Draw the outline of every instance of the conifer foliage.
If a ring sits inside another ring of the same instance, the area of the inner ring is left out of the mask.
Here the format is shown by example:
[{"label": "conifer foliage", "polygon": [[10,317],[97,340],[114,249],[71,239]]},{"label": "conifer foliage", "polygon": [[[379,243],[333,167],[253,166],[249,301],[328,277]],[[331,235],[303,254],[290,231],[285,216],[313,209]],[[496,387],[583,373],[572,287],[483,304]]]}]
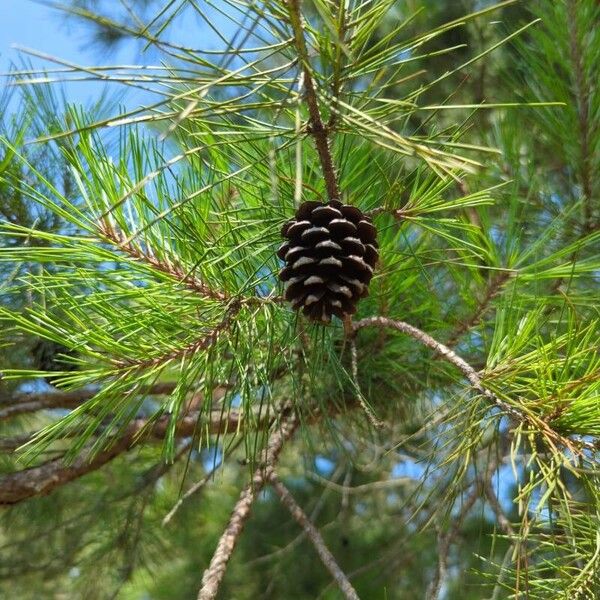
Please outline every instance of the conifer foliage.
[{"label": "conifer foliage", "polygon": [[[595,0],[500,1],[366,0],[134,0],[119,3],[71,0],[57,7],[106,43],[134,38],[142,51],[139,63],[80,66],[44,54],[10,74],[0,122],[0,471],[0,596],[12,598],[311,598],[543,599],[600,597],[599,479],[600,387],[598,288],[600,233],[600,98],[596,74],[600,56],[600,8]],[[130,100],[73,106],[61,94],[61,84],[74,81],[133,90]],[[177,40],[178,23],[214,34],[214,43]]]}]

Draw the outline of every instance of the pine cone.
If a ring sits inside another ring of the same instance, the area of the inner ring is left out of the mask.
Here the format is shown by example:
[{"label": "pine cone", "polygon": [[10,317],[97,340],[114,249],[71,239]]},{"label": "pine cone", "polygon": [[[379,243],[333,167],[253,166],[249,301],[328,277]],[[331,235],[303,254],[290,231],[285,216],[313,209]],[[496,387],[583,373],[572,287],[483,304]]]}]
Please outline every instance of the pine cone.
[{"label": "pine cone", "polygon": [[282,236],[288,239],[278,251],[278,256],[287,264],[280,273],[280,279],[285,282],[285,297],[296,310],[302,309],[303,313],[313,320],[329,322],[332,315],[342,318],[355,312],[359,299],[368,295],[368,288],[378,256],[378,245],[376,239],[376,230],[370,219],[354,206],[346,206],[335,199],[325,204],[313,201],[304,202],[299,208],[294,218],[282,227]]}]

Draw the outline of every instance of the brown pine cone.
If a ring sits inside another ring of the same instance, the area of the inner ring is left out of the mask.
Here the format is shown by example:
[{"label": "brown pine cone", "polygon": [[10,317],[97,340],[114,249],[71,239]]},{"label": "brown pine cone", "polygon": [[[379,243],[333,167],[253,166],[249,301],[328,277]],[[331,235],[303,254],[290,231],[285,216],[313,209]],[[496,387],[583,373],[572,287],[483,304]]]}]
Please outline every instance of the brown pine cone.
[{"label": "brown pine cone", "polygon": [[297,211],[295,217],[284,225],[281,233],[287,240],[278,251],[278,256],[287,264],[280,273],[280,279],[285,282],[285,297],[297,311],[301,309],[310,319],[327,323],[333,314],[340,318],[355,313],[359,299],[368,295],[368,288],[378,257],[378,244],[376,240],[376,230],[370,219],[354,206],[344,205],[335,199],[325,204],[313,201],[304,202]]}]

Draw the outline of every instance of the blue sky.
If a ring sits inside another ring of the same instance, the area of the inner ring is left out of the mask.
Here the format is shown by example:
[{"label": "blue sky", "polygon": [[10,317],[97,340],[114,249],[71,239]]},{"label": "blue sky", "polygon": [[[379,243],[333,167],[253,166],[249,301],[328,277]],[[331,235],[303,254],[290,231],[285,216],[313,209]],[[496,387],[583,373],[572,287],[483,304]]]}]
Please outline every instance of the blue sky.
[{"label": "blue sky", "polygon": [[19,53],[10,47],[14,44],[18,44],[67,58],[73,59],[77,58],[82,59],[87,57],[83,45],[83,40],[79,40],[67,29],[60,14],[56,11],[28,0],[0,0],[0,62],[4,72],[11,60],[17,60]]},{"label": "blue sky", "polygon": [[[28,0],[0,0],[0,71],[7,72],[12,62],[18,63],[22,56],[12,45],[20,45],[75,62],[86,64],[94,61],[94,55],[97,51],[86,50],[84,36],[75,34],[72,26],[67,27],[62,16],[56,11]],[[73,85],[68,88],[69,97],[75,101],[84,101],[89,98],[91,92],[89,86]],[[50,63],[31,58],[34,64],[49,66]]]},{"label": "blue sky", "polygon": [[[13,62],[18,64],[24,59],[31,61],[37,67],[53,67],[52,63],[20,53],[14,46],[23,46],[81,65],[112,64],[134,63],[139,64],[156,64],[156,57],[150,55],[140,56],[135,44],[126,44],[110,56],[106,56],[99,48],[88,43],[86,27],[78,23],[71,22],[67,23],[63,14],[40,3],[29,0],[0,0],[0,72],[5,73]],[[219,45],[218,38],[207,28],[201,26],[198,20],[185,18],[175,23],[172,35],[179,43],[206,48],[215,48]],[[69,101],[83,103],[97,96],[97,88],[89,84],[69,84],[66,88],[66,94]],[[233,32],[232,24],[211,13],[211,19],[227,37]]]}]

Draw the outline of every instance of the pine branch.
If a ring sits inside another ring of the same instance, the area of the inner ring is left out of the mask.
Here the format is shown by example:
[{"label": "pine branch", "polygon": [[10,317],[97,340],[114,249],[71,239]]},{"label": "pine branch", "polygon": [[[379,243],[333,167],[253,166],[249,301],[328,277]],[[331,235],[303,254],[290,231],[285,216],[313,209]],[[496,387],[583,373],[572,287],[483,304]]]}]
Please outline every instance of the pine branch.
[{"label": "pine branch", "polygon": [[306,91],[305,95],[310,117],[309,127],[308,131],[314,139],[322,168],[329,200],[340,199],[340,193],[329,145],[329,130],[324,124],[321,117],[316,86],[311,73],[309,54],[304,35],[303,17],[301,11],[300,0],[287,0],[287,4],[296,47],[303,68],[303,83]]},{"label": "pine branch", "polygon": [[162,527],[168,525],[185,501],[205,487],[210,481],[214,477],[215,473],[220,466],[220,464],[215,464],[213,468],[203,477],[188,489],[183,496],[180,497],[171,509],[162,520]]},{"label": "pine branch", "polygon": [[[366,402],[359,384],[358,375],[358,355],[355,340],[353,336],[350,341],[351,367],[352,377],[356,392],[356,399],[361,406],[367,417],[374,428],[379,429],[384,428],[384,423],[377,418],[372,409]],[[347,326],[351,327],[350,322]]]},{"label": "pine branch", "polygon": [[156,270],[168,275],[187,287],[203,296],[215,300],[222,301],[226,301],[230,298],[223,292],[213,289],[185,269],[180,264],[163,258],[161,261],[148,250],[144,251],[132,241],[127,239],[121,232],[116,230],[106,217],[99,226],[100,233],[110,242],[114,244],[122,251],[134,259],[146,263]]},{"label": "pine branch", "polygon": [[275,471],[271,471],[269,479],[272,486],[278,495],[281,501],[302,528],[313,545],[323,563],[334,579],[347,600],[358,600],[359,598],[355,590],[329,550],[318,530],[294,499],[292,495],[277,477]]},{"label": "pine branch", "polygon": [[546,421],[532,414],[526,413],[510,405],[485,386],[478,372],[461,357],[448,347],[421,330],[407,323],[379,316],[365,318],[352,324],[355,333],[364,327],[374,327],[395,329],[411,337],[432,350],[443,359],[456,366],[476,390],[491,403],[499,408],[506,414],[514,418],[517,422],[531,426],[536,431],[544,435],[546,440],[551,444],[557,442],[576,455],[581,455],[583,449],[595,451],[595,444],[584,440],[572,440],[562,435],[550,427]]},{"label": "pine branch", "polygon": [[[16,504],[35,496],[46,495],[55,489],[102,467],[140,442],[142,436],[146,436],[149,441],[162,441],[169,430],[170,416],[164,416],[153,423],[147,419],[140,418],[133,421],[127,428],[126,432],[107,449],[91,456],[84,451],[71,463],[66,465],[62,457],[47,462],[35,467],[12,473],[0,478],[0,505]],[[201,421],[201,412],[194,412],[186,415],[178,421],[175,433],[178,438],[193,436],[199,426],[206,428],[209,434],[222,435],[238,431],[244,416],[240,413],[234,411],[224,415],[222,410],[214,410],[207,422]],[[271,420],[263,416],[263,420],[259,422],[259,426],[266,426]],[[1,445],[10,443],[5,440]]]},{"label": "pine branch", "polygon": [[511,276],[511,271],[503,271],[490,279],[486,288],[485,294],[478,304],[476,309],[469,319],[460,323],[452,332],[446,343],[447,346],[451,347],[455,345],[463,334],[469,331],[480,323],[483,317],[490,307],[492,301],[499,295],[503,288],[504,284],[508,281]]},{"label": "pine branch", "polygon": [[[10,474],[0,479],[0,504],[16,504],[35,496],[48,494],[55,489],[103,466],[120,454],[127,451],[142,441],[153,442],[162,441],[167,433],[170,423],[170,415],[165,415],[153,423],[147,419],[139,417],[128,426],[127,431],[106,450],[97,454],[91,460],[83,454],[73,463],[66,465],[61,457],[45,463],[40,466]],[[197,410],[199,402],[195,401],[186,407],[188,412],[179,419],[175,431],[176,437],[186,437],[193,436],[199,427],[203,427],[209,435],[222,435],[238,432],[246,418],[243,413],[235,411],[225,412],[221,409],[214,409],[208,418],[203,417],[201,410]],[[349,398],[339,406],[329,405],[326,412],[318,411],[308,419],[307,424],[338,415],[343,405],[347,410],[357,409],[360,405],[356,398]],[[11,452],[36,438],[36,433],[10,437],[0,438],[0,450]],[[270,416],[258,407],[250,420],[259,429],[270,428],[276,420],[276,416]],[[85,400],[93,396],[96,392],[85,390]],[[62,397],[63,393],[48,394]]]},{"label": "pine branch", "polygon": [[55,459],[39,466],[16,472],[0,478],[0,505],[13,505],[35,496],[46,495],[58,487],[96,470],[108,463],[128,449],[132,441],[130,436],[124,436],[108,450],[99,453],[92,459],[82,453],[70,466],[65,466],[62,458]]},{"label": "pine branch", "polygon": [[343,66],[342,62],[343,54],[342,45],[346,43],[346,35],[348,31],[346,6],[344,0],[338,0],[337,5],[340,15],[337,34],[339,43],[336,48],[336,57],[334,63],[334,67],[333,78],[331,88],[332,103],[331,112],[327,125],[327,130],[330,131],[335,128],[339,111],[338,106],[338,98],[343,86],[342,79],[342,70]]},{"label": "pine branch", "polygon": [[273,468],[285,443],[294,433],[298,425],[297,417],[293,414],[283,418],[280,428],[273,435],[263,454],[263,458],[251,481],[243,490],[233,510],[228,523],[219,541],[209,566],[204,573],[201,588],[198,595],[198,600],[212,600],[216,597],[230,558],[241,533],[248,518],[254,501],[267,481],[269,470]]},{"label": "pine branch", "polygon": [[575,76],[575,91],[578,117],[580,148],[580,159],[578,167],[580,183],[582,187],[584,219],[583,228],[584,234],[593,231],[595,227],[593,209],[594,203],[592,183],[591,160],[591,145],[590,134],[591,130],[590,115],[590,88],[585,71],[583,53],[577,22],[578,0],[567,0],[566,7],[567,7],[570,56]]},{"label": "pine branch", "polygon": [[148,359],[130,360],[126,360],[119,363],[119,366],[145,369],[152,368],[171,361],[188,356],[191,356],[200,351],[205,350],[216,344],[220,335],[229,327],[232,321],[241,308],[241,303],[237,301],[233,301],[230,305],[221,321],[215,326],[205,335],[182,348],[176,349],[166,354]]},{"label": "pine branch", "polygon": [[426,595],[427,600],[438,600],[448,569],[448,556],[451,546],[459,532],[464,520],[479,497],[479,490],[477,485],[474,489],[463,504],[459,513],[453,520],[453,524],[449,532],[445,534],[440,534],[438,538],[438,568],[431,582]]},{"label": "pine branch", "polygon": [[369,483],[362,484],[355,486],[343,485],[322,477],[315,473],[310,472],[306,475],[314,481],[322,485],[326,488],[337,492],[346,496],[357,495],[368,493],[372,491],[384,490],[388,490],[406,486],[409,484],[414,483],[414,479],[410,477],[396,477],[392,479],[386,479]]},{"label": "pine branch", "polygon": [[503,509],[490,481],[484,481],[484,491],[490,507],[494,513],[497,523],[506,536],[511,537],[515,534],[514,530],[510,522]]},{"label": "pine branch", "polygon": [[407,323],[383,317],[376,316],[363,319],[354,323],[353,328],[355,332],[366,327],[392,328],[408,335],[436,352],[440,357],[454,365],[460,370],[475,389],[490,401],[505,412],[521,421],[527,420],[525,415],[499,398],[492,392],[483,386],[482,380],[477,371],[455,352],[426,333]]},{"label": "pine branch", "polygon": [[[1,399],[0,404],[0,421],[9,419],[19,415],[32,413],[37,411],[61,408],[75,408],[96,395],[99,389],[90,387],[79,390],[69,391],[60,391],[33,393],[17,393]],[[171,394],[177,385],[171,382],[163,382],[140,390],[139,394],[154,395]]]}]

